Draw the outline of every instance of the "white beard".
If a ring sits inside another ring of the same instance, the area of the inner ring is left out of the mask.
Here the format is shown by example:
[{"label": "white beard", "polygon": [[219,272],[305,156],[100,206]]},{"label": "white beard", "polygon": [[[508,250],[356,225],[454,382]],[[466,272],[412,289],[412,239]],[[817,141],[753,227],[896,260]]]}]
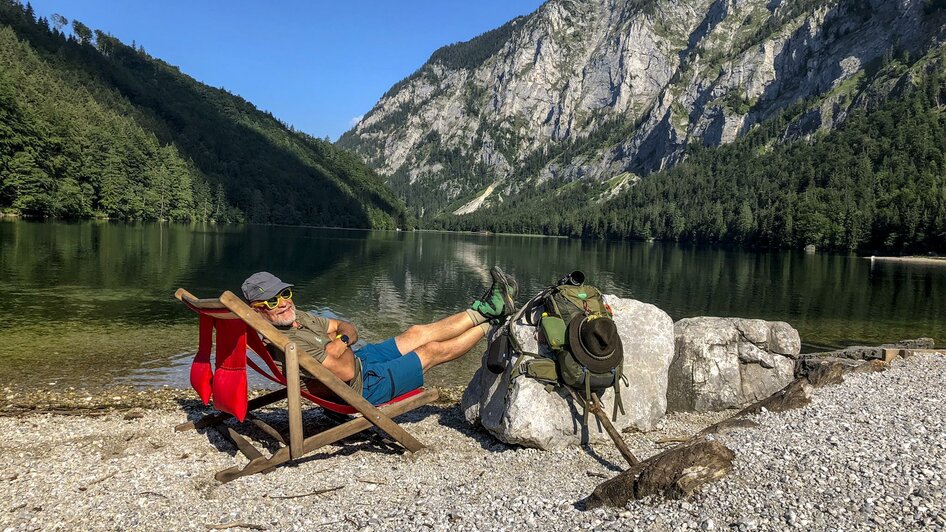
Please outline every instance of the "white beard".
[{"label": "white beard", "polygon": [[271,318],[272,323],[277,326],[285,327],[286,326],[291,326],[295,322],[296,318],[296,314],[294,306],[283,313],[275,317]]}]

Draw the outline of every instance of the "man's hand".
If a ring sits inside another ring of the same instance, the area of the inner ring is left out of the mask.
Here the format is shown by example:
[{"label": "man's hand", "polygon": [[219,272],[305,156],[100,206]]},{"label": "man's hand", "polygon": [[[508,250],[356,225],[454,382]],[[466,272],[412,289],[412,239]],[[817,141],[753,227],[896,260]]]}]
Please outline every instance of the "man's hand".
[{"label": "man's hand", "polygon": [[341,357],[347,351],[349,351],[349,346],[345,342],[340,339],[334,339],[326,345],[325,350],[326,354],[332,358],[337,359]]},{"label": "man's hand", "polygon": [[327,334],[333,339],[340,335],[345,335],[349,337],[349,345],[353,345],[358,339],[358,333],[356,327],[349,322],[334,319],[330,319]]}]

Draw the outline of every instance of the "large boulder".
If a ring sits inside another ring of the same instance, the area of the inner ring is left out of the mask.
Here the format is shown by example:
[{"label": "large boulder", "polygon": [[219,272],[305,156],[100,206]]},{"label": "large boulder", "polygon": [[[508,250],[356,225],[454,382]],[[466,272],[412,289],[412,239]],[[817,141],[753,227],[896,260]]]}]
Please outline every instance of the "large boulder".
[{"label": "large boulder", "polygon": [[[527,377],[519,377],[510,384],[510,371],[516,360],[511,360],[502,374],[494,374],[485,367],[485,353],[481,366],[474,375],[462,399],[461,406],[468,421],[479,425],[504,442],[542,449],[551,449],[608,439],[607,434],[590,414],[587,427],[581,427],[582,408],[563,390],[546,391],[544,385]],[[650,429],[666,411],[667,370],[673,355],[673,323],[669,315],[653,305],[605,294],[605,301],[612,307],[615,322],[624,347],[624,373],[630,385],[621,389],[625,414],[619,414],[615,426],[619,431],[632,425],[644,431]],[[537,328],[530,326],[522,318],[514,329],[524,350],[551,357],[547,345],[539,345]],[[609,390],[601,397],[609,414],[613,405],[613,390]],[[536,315],[542,311],[541,307],[535,310]]]},{"label": "large boulder", "polygon": [[794,379],[795,362],[800,352],[800,339],[797,331],[787,323],[736,318],[698,317],[680,320],[674,325],[675,355],[669,370],[668,399],[668,410],[706,412],[737,407],[766,398],[790,383]]}]

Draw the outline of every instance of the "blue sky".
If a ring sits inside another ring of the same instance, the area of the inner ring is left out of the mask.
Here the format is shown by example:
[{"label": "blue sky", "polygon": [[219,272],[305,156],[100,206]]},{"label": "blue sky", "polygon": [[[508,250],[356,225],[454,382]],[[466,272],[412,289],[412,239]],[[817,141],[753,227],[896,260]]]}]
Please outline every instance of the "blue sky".
[{"label": "blue sky", "polygon": [[352,120],[368,111],[389,87],[421,66],[435,49],[454,42],[463,41],[494,28],[519,15],[529,14],[542,4],[542,0],[517,0],[441,1],[426,0],[273,2],[180,0],[30,0],[39,17],[57,13],[113,35],[130,44],[133,40],[150,54],[176,66],[198,80],[236,93],[291,125],[314,136],[335,139],[353,124]]}]

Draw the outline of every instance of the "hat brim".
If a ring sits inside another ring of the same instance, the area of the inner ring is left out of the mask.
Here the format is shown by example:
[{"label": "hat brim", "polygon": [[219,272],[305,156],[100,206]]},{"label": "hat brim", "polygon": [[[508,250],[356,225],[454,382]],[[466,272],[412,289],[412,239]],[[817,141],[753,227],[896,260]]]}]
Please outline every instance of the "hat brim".
[{"label": "hat brim", "polygon": [[623,345],[620,336],[616,334],[617,340],[615,348],[608,356],[600,357],[592,355],[584,348],[580,339],[580,330],[581,324],[585,321],[586,316],[579,314],[574,317],[570,322],[568,326],[568,342],[571,352],[579,362],[595,373],[602,373],[607,372],[616,366],[615,360],[623,360]]},{"label": "hat brim", "polygon": [[258,295],[254,295],[254,298],[250,301],[262,301],[270,299],[277,296],[281,292],[286,288],[294,286],[294,285],[289,283],[281,282],[281,283],[270,289]]}]

